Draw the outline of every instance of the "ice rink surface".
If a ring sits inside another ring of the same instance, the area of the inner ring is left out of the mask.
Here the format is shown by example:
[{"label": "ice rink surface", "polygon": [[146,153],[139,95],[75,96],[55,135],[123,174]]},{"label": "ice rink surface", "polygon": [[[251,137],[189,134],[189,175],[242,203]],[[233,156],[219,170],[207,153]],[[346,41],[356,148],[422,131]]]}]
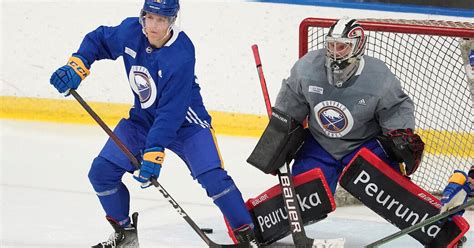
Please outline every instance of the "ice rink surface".
[{"label": "ice rink surface", "polygon": [[[1,144],[1,163],[0,202],[1,206],[0,247],[88,247],[106,239],[112,230],[104,217],[104,213],[87,178],[88,170],[91,162],[107,139],[106,135],[99,126],[93,126],[0,120]],[[141,189],[128,173],[123,178],[131,193],[131,209],[140,213],[138,226],[141,248],[156,247],[206,247],[200,238],[162,196],[156,188]],[[214,233],[208,236],[216,242],[230,243],[221,214],[197,183],[193,181],[185,165],[170,151],[166,157],[159,181],[181,206],[200,227],[209,227],[214,229]],[[344,237],[347,241],[345,247],[361,247],[399,230],[394,227],[363,206],[339,207],[327,219],[306,228],[308,236],[319,239]],[[252,138],[242,138],[217,136],[226,168],[242,192],[245,199],[255,196],[276,183],[278,178],[266,175],[244,162],[258,140]],[[383,247],[422,247],[419,243],[407,235]],[[468,242],[465,247],[473,247],[474,232],[472,230],[467,233]],[[470,210],[465,216],[472,226],[474,223],[474,213]],[[291,244],[291,236],[281,240],[280,245]]]}]

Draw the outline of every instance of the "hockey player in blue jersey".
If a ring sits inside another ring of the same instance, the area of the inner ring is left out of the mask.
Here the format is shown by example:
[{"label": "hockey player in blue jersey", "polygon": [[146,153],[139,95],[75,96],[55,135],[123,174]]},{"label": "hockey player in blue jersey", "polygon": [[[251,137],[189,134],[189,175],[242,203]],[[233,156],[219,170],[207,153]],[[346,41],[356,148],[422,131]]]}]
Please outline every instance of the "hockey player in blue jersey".
[{"label": "hockey player in blue jersey", "polygon": [[134,106],[129,110],[129,119],[122,119],[113,131],[135,155],[141,159],[141,169],[134,172],[134,167],[110,138],[93,162],[89,174],[90,181],[106,214],[106,218],[114,228],[114,232],[108,240],[93,247],[138,247],[137,227],[136,223],[138,214],[129,215],[129,192],[121,180],[125,172],[134,173],[134,178],[145,187],[150,186],[150,178],[159,178],[167,149],[177,154],[186,164],[192,175],[206,191],[208,195],[220,209],[233,228],[239,242],[254,242],[252,220],[245,206],[240,192],[231,178],[224,169],[211,123],[211,118],[204,107],[195,75],[195,53],[193,44],[187,35],[174,25],[179,9],[179,0],[146,0],[139,17],[126,18],[122,23],[114,27],[101,26],[85,36],[77,52],[72,55],[67,64],[54,72],[49,82],[62,94],[71,89],[76,89],[89,72],[91,66],[96,60],[122,58],[134,97]]}]

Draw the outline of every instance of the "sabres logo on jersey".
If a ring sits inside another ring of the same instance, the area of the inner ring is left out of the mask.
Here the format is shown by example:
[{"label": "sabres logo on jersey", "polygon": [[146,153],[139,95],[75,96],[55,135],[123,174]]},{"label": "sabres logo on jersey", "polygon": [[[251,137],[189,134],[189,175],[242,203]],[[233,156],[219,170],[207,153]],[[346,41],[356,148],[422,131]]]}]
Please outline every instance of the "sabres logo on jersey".
[{"label": "sabres logo on jersey", "polygon": [[345,135],[352,129],[354,121],[352,116],[348,109],[342,104],[336,101],[324,101],[314,106],[315,117],[318,123],[324,132],[328,137],[335,138],[343,137]]},{"label": "sabres logo on jersey", "polygon": [[132,66],[130,70],[129,77],[129,82],[132,89],[138,96],[140,100],[141,106],[144,109],[150,107],[154,102],[156,98],[157,94],[156,84],[146,67],[140,66]]}]

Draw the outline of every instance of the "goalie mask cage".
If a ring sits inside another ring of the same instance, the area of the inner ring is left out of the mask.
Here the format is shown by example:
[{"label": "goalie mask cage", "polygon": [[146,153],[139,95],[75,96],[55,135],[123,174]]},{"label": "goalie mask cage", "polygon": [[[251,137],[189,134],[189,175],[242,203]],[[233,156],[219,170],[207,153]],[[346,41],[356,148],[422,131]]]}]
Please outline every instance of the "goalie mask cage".
[{"label": "goalie mask cage", "polygon": [[[474,152],[473,115],[473,82],[468,80],[465,69],[468,59],[468,51],[474,50],[474,23],[433,21],[390,20],[373,19],[358,19],[359,23],[364,27],[368,40],[365,54],[380,59],[385,62],[400,81],[405,92],[411,97],[415,104],[416,131],[422,138],[426,145],[423,159],[419,168],[412,176],[412,180],[427,191],[437,194],[443,190],[451,173],[456,169],[467,171],[473,163]],[[308,18],[300,23],[299,38],[299,56],[301,57],[309,51],[323,48],[326,34],[336,19]]]}]

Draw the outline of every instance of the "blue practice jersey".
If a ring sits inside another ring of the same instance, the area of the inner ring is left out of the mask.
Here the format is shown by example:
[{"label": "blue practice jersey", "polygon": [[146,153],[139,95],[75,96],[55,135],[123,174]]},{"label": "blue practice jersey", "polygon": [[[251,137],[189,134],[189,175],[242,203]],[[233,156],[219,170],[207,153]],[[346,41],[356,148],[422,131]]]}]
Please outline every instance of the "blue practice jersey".
[{"label": "blue practice jersey", "polygon": [[113,27],[102,26],[86,35],[77,53],[84,57],[91,65],[95,60],[110,59],[115,60],[122,55],[131,88],[135,97],[134,106],[130,111],[130,119],[149,131],[147,137],[145,148],[160,146],[165,148],[176,138],[184,139],[204,128],[210,128],[211,119],[203,104],[199,86],[196,81],[195,72],[195,51],[192,42],[185,33],[174,28],[170,40],[162,47],[158,49],[152,48],[143,32],[138,18],[127,18],[120,25]]}]

